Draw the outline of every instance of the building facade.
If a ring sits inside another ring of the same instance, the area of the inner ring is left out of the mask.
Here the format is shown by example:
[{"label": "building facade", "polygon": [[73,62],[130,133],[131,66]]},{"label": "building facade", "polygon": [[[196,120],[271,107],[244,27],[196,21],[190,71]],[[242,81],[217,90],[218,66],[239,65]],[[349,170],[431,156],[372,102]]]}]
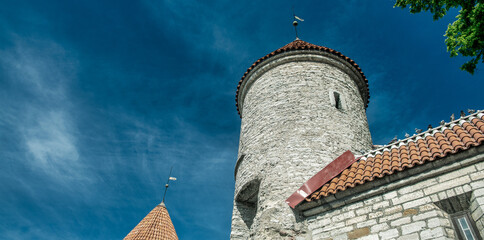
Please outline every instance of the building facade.
[{"label": "building facade", "polygon": [[[484,116],[481,111],[374,150],[372,143],[365,112],[369,97],[368,80],[355,62],[342,54],[329,48],[317,46],[298,39],[263,57],[253,64],[240,80],[236,95],[237,109],[242,119],[238,158],[235,171],[236,181],[232,222],[231,239],[452,239],[470,234],[479,240],[483,232],[482,206],[484,202],[484,147]],[[468,228],[461,227],[468,222]]]}]

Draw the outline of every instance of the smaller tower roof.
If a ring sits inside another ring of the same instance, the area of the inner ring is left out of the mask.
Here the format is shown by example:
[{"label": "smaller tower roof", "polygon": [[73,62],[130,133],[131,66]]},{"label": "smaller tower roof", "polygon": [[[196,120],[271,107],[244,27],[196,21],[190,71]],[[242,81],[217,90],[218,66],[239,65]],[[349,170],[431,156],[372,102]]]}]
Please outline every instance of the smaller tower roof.
[{"label": "smaller tower roof", "polygon": [[149,213],[141,221],[123,240],[178,240],[178,238],[173,224],[166,208],[165,204],[163,202],[158,205]]},{"label": "smaller tower roof", "polygon": [[271,57],[285,52],[297,50],[314,50],[326,52],[334,55],[338,57],[351,64],[359,73],[364,80],[366,84],[366,92],[368,99],[365,105],[365,109],[368,105],[369,101],[369,95],[368,80],[357,63],[348,57],[344,56],[341,52],[325,47],[312,44],[297,38],[297,39],[282,47],[274,51],[259,59],[250,66],[244,74],[239,83],[237,87],[236,96],[236,102],[237,110],[240,116],[239,102],[238,102],[239,90],[247,75],[259,64],[265,60]]}]

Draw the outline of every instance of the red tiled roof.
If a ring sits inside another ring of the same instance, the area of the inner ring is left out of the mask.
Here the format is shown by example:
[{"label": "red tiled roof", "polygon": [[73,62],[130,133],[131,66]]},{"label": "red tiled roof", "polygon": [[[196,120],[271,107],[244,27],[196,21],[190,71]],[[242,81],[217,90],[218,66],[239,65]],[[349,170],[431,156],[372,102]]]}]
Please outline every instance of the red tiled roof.
[{"label": "red tiled roof", "polygon": [[240,116],[240,112],[238,102],[239,89],[243,82],[245,78],[249,73],[252,70],[259,64],[265,60],[269,58],[278,54],[290,51],[297,50],[315,50],[327,52],[339,57],[352,65],[360,73],[366,84],[366,92],[368,99],[365,105],[365,109],[368,105],[370,96],[369,95],[368,81],[366,77],[359,66],[351,59],[343,55],[342,53],[326,47],[319,46],[306,42],[302,40],[297,39],[292,42],[274,51],[259,59],[250,66],[244,74],[238,84],[236,94],[236,99],[235,97],[236,102],[237,110]]},{"label": "red tiled roof", "polygon": [[161,203],[155,207],[123,240],[178,240],[176,232],[164,203]]},{"label": "red tiled roof", "polygon": [[484,144],[484,110],[443,125],[383,147],[365,155],[359,160],[344,170],[336,177],[324,185],[318,190],[308,196],[305,200],[308,202],[322,198],[335,193],[341,191],[372,181],[376,178],[380,178],[432,161],[436,161],[449,155]]}]

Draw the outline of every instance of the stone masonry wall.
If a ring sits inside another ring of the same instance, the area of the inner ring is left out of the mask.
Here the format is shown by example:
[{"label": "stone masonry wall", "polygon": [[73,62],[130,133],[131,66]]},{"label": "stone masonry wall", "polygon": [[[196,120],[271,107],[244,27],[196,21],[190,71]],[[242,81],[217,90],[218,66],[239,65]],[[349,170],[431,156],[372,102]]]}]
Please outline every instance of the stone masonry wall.
[{"label": "stone masonry wall", "polygon": [[[240,161],[237,165],[236,176],[235,199],[250,199],[250,195],[257,194],[257,199],[246,204],[234,203],[231,239],[293,239],[297,235],[301,239],[311,239],[304,221],[285,203],[286,199],[306,181],[330,162],[347,150],[357,152],[368,150],[372,145],[365,112],[365,105],[353,75],[351,69],[338,60],[326,55],[307,54],[303,53],[276,56],[252,71],[254,78],[247,80],[248,85],[242,87],[243,101],[239,155]],[[248,186],[253,181],[260,182],[258,192],[247,192]],[[334,106],[334,94],[335,90],[340,96],[341,110]],[[289,57],[293,57],[293,60],[280,63]],[[252,205],[256,210],[250,210]]]},{"label": "stone masonry wall", "polygon": [[334,240],[341,239],[394,239],[399,240],[408,239],[414,240],[435,239],[439,240],[450,239],[456,239],[452,223],[448,214],[434,203],[470,192],[470,205],[469,209],[482,238],[484,238],[484,220],[483,216],[484,202],[484,163],[482,159],[478,163],[453,171],[410,185],[379,195],[322,213],[308,218],[308,224],[313,240],[320,239],[330,239]]}]

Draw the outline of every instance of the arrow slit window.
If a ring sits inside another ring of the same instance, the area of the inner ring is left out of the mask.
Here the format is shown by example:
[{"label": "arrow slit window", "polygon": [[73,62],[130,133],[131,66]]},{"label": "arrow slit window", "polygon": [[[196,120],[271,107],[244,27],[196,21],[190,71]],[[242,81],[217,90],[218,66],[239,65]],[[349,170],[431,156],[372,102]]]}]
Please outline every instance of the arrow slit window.
[{"label": "arrow slit window", "polygon": [[335,108],[339,110],[344,110],[343,105],[344,107],[343,101],[343,95],[336,91],[330,90],[330,99],[331,105]]}]

